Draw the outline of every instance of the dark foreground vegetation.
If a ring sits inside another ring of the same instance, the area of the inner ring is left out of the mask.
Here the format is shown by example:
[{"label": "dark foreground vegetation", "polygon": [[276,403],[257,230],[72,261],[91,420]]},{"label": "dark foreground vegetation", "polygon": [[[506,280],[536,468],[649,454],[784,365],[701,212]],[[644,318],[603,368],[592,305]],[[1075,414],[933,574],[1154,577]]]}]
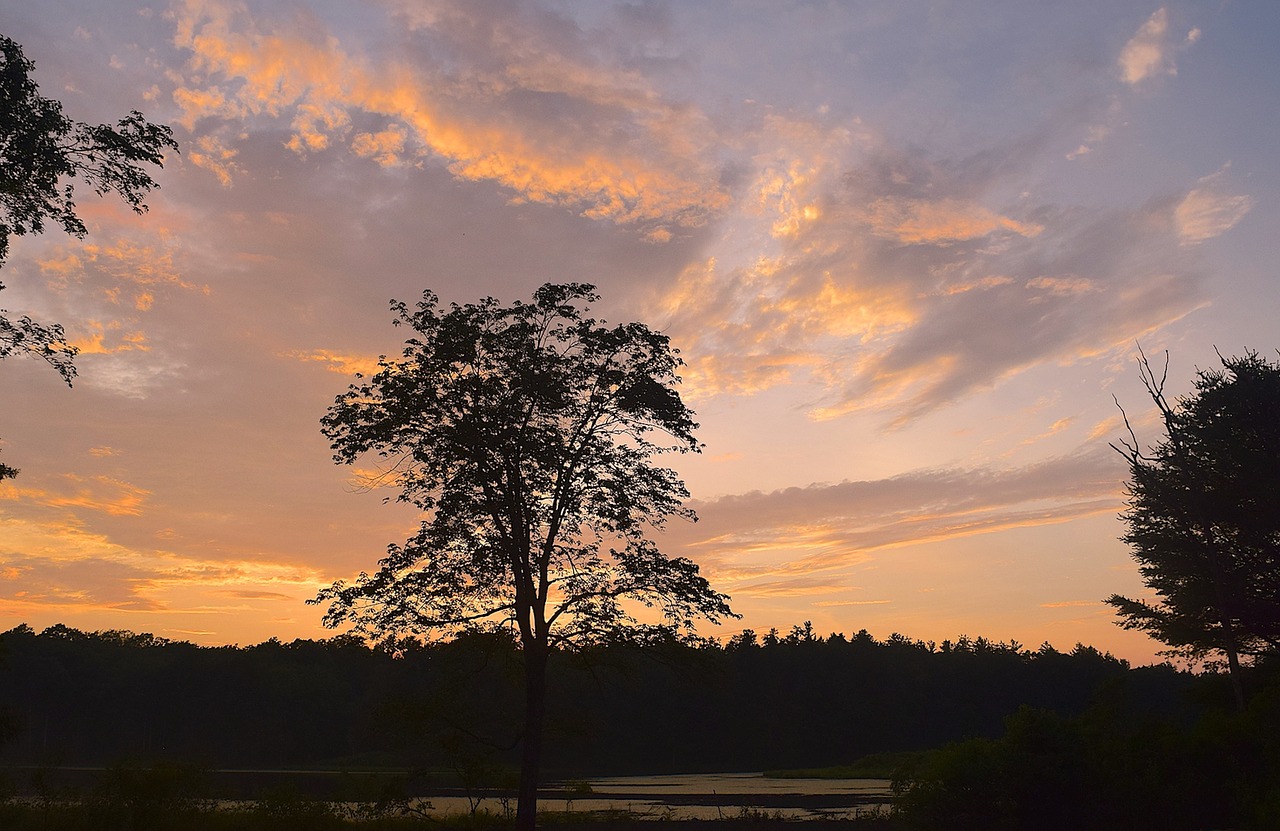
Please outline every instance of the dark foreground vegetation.
[{"label": "dark foreground vegetation", "polygon": [[[1246,675],[1249,706],[1238,713],[1224,675],[1182,673],[1169,666],[1134,668],[1085,646],[1068,652],[966,639],[938,644],[866,635],[820,637],[804,626],[783,635],[743,635],[727,643],[618,645],[556,656],[548,753],[552,776],[562,781],[590,775],[763,769],[786,775],[894,778],[895,815],[857,820],[857,827],[940,829],[1179,829],[1280,827],[1280,675],[1260,665]],[[449,827],[506,827],[502,795],[512,794],[520,714],[519,649],[499,636],[465,637],[445,644],[370,647],[353,638],[210,648],[125,632],[86,633],[60,626],[37,633],[23,626],[4,634],[5,788],[0,828],[11,829],[397,829],[443,827],[441,819],[415,816],[409,797],[445,790],[488,799],[479,811],[447,821]],[[542,819],[623,828],[634,819],[578,813]],[[779,822],[765,812],[725,815],[744,828]],[[317,774],[268,774],[283,769]]]},{"label": "dark foreground vegetation", "polygon": [[[232,807],[217,806],[211,801],[199,799],[162,800],[128,804],[93,796],[80,801],[22,805],[11,803],[0,805],[0,822],[7,831],[114,831],[118,829],[145,831],[444,831],[508,831],[515,826],[512,817],[489,812],[443,817],[429,817],[368,806],[345,806],[276,797]],[[745,811],[714,819],[639,819],[623,810],[597,813],[539,811],[536,826],[549,831],[628,831],[638,828],[654,831],[784,831],[796,823],[766,812]],[[828,831],[894,831],[907,827],[888,814],[820,821],[820,825]]]},{"label": "dark foreground vegetation", "polygon": [[[896,808],[911,829],[1025,829],[1152,829],[1280,829],[1280,678],[1273,672],[1266,688],[1252,696],[1245,712],[1237,712],[1227,678],[1204,678],[1189,692],[1199,714],[1185,722],[1133,711],[1123,686],[1103,688],[1091,709],[1075,718],[1025,707],[1008,719],[1005,733],[998,739],[976,738],[921,755],[895,773]],[[1257,673],[1249,673],[1250,680],[1261,681]]]}]

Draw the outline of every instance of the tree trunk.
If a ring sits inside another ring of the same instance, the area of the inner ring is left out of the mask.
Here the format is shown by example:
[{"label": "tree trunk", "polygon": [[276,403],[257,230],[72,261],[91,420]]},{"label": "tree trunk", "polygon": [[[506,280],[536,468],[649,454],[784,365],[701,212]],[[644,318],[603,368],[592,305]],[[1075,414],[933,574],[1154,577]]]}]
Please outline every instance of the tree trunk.
[{"label": "tree trunk", "polygon": [[525,727],[522,742],[522,756],[516,816],[516,831],[533,831],[536,825],[537,797],[545,711],[546,673],[548,654],[546,648],[536,645],[525,650],[525,674],[526,698]]},{"label": "tree trunk", "polygon": [[1228,674],[1236,706],[1238,712],[1243,714],[1246,710],[1246,703],[1243,689],[1242,674],[1237,651],[1232,637],[1227,647],[1226,652],[1228,660]]},{"label": "tree trunk", "polygon": [[1218,554],[1220,550],[1216,534],[1213,527],[1204,516],[1205,512],[1201,507],[1199,520],[1208,546],[1208,561],[1210,574],[1213,581],[1219,619],[1223,632],[1223,648],[1228,660],[1228,674],[1237,712],[1245,713],[1246,707],[1238,649],[1238,642],[1233,622],[1229,612],[1227,596],[1227,581]]}]

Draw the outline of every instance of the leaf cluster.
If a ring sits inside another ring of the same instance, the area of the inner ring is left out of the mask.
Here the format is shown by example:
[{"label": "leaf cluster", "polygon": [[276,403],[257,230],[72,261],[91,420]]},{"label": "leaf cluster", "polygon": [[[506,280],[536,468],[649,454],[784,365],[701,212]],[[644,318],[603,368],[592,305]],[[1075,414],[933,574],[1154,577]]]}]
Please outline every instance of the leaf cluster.
[{"label": "leaf cluster", "polygon": [[15,41],[0,35],[0,239],[0,265],[8,253],[9,236],[43,232],[46,221],[55,221],[68,234],[82,238],[87,230],[75,211],[74,184],[67,179],[83,179],[99,196],[115,192],[137,213],[145,212],[144,196],[157,185],[143,165],[162,166],[165,151],[178,149],[170,127],[148,123],[140,112],[133,111],[114,126],[85,124],[66,117],[59,102],[42,97],[31,75],[34,66]]},{"label": "leaf cluster", "polygon": [[[163,166],[165,152],[178,149],[169,127],[148,122],[140,112],[133,111],[114,125],[92,125],[67,118],[59,101],[42,97],[31,75],[35,67],[15,41],[0,34],[0,267],[8,256],[11,237],[44,232],[46,223],[54,223],[72,236],[83,237],[88,231],[76,211],[75,182],[85,182],[100,196],[115,192],[138,214],[147,210],[143,198],[157,185],[146,165]],[[0,360],[16,352],[28,352],[47,360],[69,384],[76,374],[72,362],[77,350],[66,342],[61,326],[40,324],[25,316],[12,321],[0,309]]]}]

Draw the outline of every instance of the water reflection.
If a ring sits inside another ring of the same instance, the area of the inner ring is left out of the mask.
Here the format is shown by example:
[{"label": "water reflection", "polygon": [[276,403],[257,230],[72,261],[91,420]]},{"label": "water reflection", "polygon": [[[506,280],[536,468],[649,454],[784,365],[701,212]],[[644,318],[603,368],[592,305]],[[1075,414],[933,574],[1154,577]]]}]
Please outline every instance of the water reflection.
[{"label": "water reflection", "polygon": [[728,773],[594,778],[589,781],[592,792],[571,800],[548,798],[540,800],[540,808],[553,811],[628,811],[642,818],[709,819],[738,816],[744,813],[799,819],[857,817],[872,811],[887,811],[890,803],[890,781],[886,779],[794,779],[768,778],[759,773]]}]

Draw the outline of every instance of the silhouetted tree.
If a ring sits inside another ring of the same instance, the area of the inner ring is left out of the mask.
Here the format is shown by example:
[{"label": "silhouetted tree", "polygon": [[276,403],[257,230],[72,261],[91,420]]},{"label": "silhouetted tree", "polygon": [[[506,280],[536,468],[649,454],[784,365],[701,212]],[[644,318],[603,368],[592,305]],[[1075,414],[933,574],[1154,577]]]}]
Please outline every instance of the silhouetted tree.
[{"label": "silhouetted tree", "polygon": [[[401,360],[381,359],[378,373],[339,396],[321,423],[339,463],[351,463],[371,452],[387,461],[384,479],[400,489],[399,499],[427,512],[418,534],[403,545],[390,545],[377,573],[325,588],[312,603],[328,603],[325,625],[354,624],[355,631],[376,638],[408,633],[431,636],[479,628],[509,628],[518,633],[525,675],[525,714],[516,825],[533,828],[543,733],[547,661],[555,647],[692,629],[696,617],[717,621],[731,613],[726,596],[714,591],[691,560],[664,556],[649,536],[671,516],[694,518],[683,503],[688,491],[674,472],[651,463],[661,451],[698,452],[694,420],[675,388],[681,361],[666,337],[637,322],[611,327],[586,316],[586,305],[598,299],[591,285],[547,285],[535,291],[533,302],[502,306],[492,298],[443,310],[429,290],[414,310],[393,302],[398,321],[418,333],[407,341]],[[661,610],[662,624],[641,625],[626,600]]]},{"label": "silhouetted tree", "polygon": [[[11,236],[43,233],[46,222],[54,222],[75,237],[84,237],[87,229],[75,211],[74,180],[85,181],[100,196],[115,192],[137,213],[145,212],[144,196],[157,185],[142,165],[162,165],[165,151],[178,149],[169,127],[148,123],[140,112],[133,111],[114,126],[85,124],[66,117],[59,102],[40,96],[37,84],[30,76],[35,67],[15,41],[0,34],[0,267],[7,257]],[[0,308],[0,360],[18,352],[36,355],[51,364],[69,386],[76,373],[72,360],[78,350],[66,342],[61,325],[39,323],[24,315],[13,320]],[[0,479],[16,476],[17,470],[0,464]]]},{"label": "silhouetted tree", "polygon": [[1166,435],[1159,444],[1144,451],[1133,434],[1117,448],[1130,463],[1125,541],[1131,546],[1145,582],[1157,595],[1155,603],[1114,595],[1106,601],[1118,610],[1125,628],[1144,630],[1170,647],[1170,652],[1193,658],[1225,655],[1239,708],[1244,706],[1240,677],[1240,656],[1258,656],[1280,650],[1280,365],[1251,352],[1242,357],[1221,358],[1222,369],[1197,371],[1192,394],[1171,403],[1164,392],[1169,360],[1158,379],[1144,354],[1139,361],[1143,382],[1162,419]]}]

